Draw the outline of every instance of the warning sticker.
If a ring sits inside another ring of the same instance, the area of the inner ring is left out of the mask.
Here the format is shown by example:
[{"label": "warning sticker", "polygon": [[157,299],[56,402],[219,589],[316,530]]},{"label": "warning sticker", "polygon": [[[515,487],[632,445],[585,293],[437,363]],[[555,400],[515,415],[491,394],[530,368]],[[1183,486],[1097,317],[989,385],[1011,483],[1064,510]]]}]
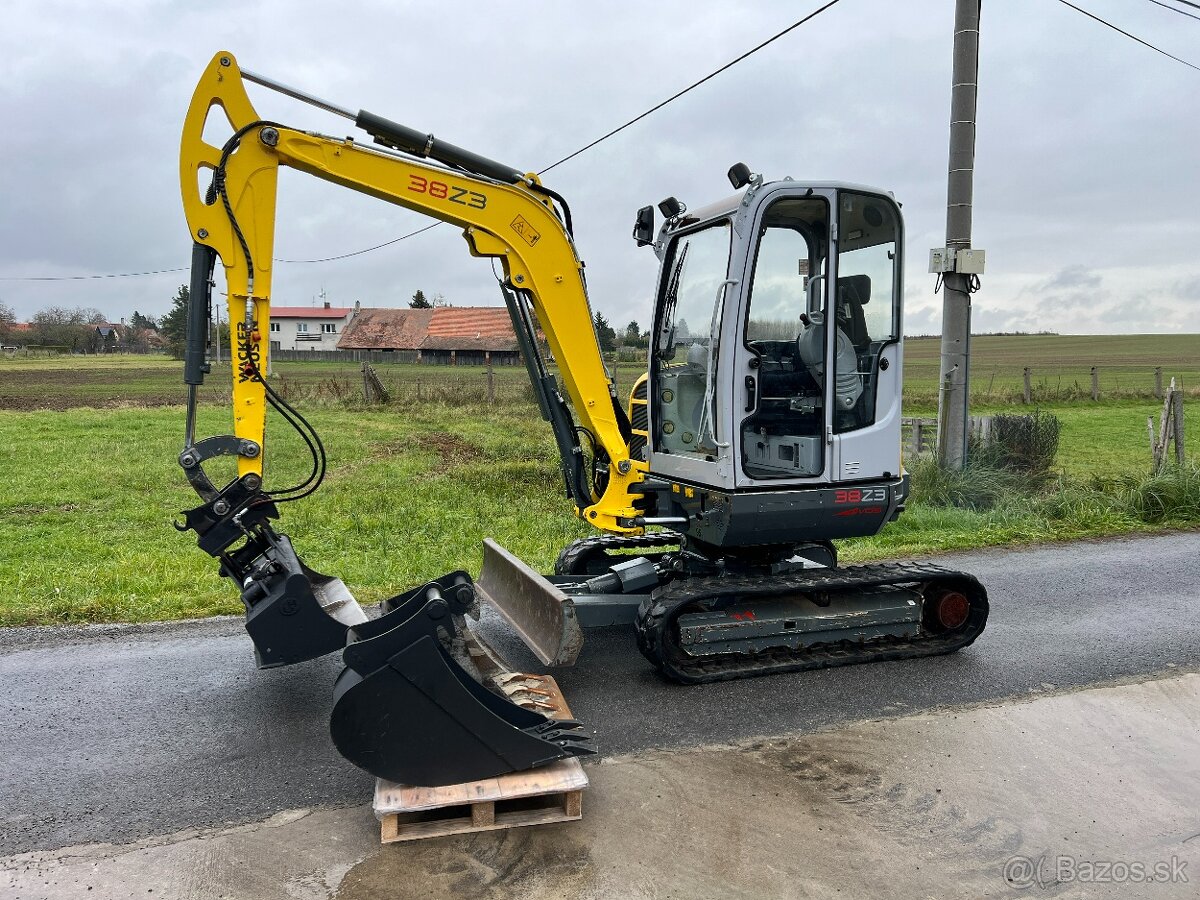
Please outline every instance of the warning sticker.
[{"label": "warning sticker", "polygon": [[512,229],[526,241],[531,247],[536,245],[540,238],[540,234],[534,228],[523,216],[518,215],[511,224]]}]

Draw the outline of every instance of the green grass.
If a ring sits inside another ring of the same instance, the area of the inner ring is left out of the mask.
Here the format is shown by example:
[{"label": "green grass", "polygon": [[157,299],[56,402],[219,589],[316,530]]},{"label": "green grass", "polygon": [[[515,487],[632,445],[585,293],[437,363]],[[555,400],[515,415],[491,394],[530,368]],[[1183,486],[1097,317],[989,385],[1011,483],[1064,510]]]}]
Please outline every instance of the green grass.
[{"label": "green grass", "polygon": [[[182,408],[0,413],[0,470],[5,473],[0,509],[0,624],[149,620],[241,612],[235,590],[216,576],[216,563],[194,546],[194,535],[176,532],[170,525],[177,512],[197,502],[174,460],[181,444]],[[364,601],[377,600],[414,583],[459,567],[477,569],[482,537],[494,535],[515,552],[541,566],[550,565],[561,546],[588,530],[573,518],[561,493],[557,462],[541,421],[524,410],[429,407],[411,414],[314,410],[310,418],[325,438],[332,463],[323,489],[303,502],[283,506],[283,529],[293,534],[300,553],[314,568],[342,576]],[[300,446],[279,427],[272,438],[272,469],[282,481],[304,473],[307,464]],[[214,430],[224,425],[224,409],[204,408],[199,427]]]},{"label": "green grass", "polygon": [[[180,363],[156,357],[62,358],[0,360],[0,625],[151,620],[242,612],[233,586],[217,578],[215,562],[170,526],[178,511],[197,503],[175,460],[182,442]],[[544,571],[564,544],[589,532],[569,511],[549,430],[532,405],[523,368],[497,369],[498,405],[481,403],[487,385],[482,369],[401,365],[376,367],[398,401],[387,408],[361,408],[357,365],[338,363],[282,363],[276,384],[296,398],[326,440],[331,461],[328,481],[314,497],[283,507],[283,525],[310,566],[342,577],[365,603],[458,567],[478,571],[481,538],[491,536]],[[875,538],[841,542],[846,561],[913,556],[972,547],[1046,541],[1200,525],[1200,478],[1150,482],[1146,416],[1157,418],[1161,404],[1148,397],[1123,397],[1094,404],[1089,398],[1043,403],[1063,424],[1055,476],[1036,491],[1002,491],[982,509],[937,506],[933,491]],[[1151,385],[1155,349],[1177,355],[1158,357],[1166,372],[1200,385],[1200,361],[1173,338],[1044,339],[1039,337],[976,339],[977,360],[1019,374],[1034,351],[1069,366],[1100,348]],[[937,342],[912,340],[907,347],[909,415],[931,415]],[[278,484],[306,474],[306,453],[290,430],[276,422],[270,434],[270,473]],[[204,389],[200,433],[228,431],[228,376],[217,372]],[[990,403],[977,403],[974,412],[1021,412],[993,387]],[[1188,454],[1200,459],[1200,425],[1190,427]],[[633,384],[637,368],[619,371],[622,394]]]}]

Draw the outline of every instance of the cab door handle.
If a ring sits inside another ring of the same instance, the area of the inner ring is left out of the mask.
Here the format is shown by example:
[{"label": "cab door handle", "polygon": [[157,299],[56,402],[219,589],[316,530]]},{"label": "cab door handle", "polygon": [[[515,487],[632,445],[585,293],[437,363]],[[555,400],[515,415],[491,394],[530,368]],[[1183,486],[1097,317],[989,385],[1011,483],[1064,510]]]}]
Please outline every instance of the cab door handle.
[{"label": "cab door handle", "polygon": [[756,407],[756,378],[750,374],[745,377],[745,383],[747,394],[745,412],[753,412]]}]

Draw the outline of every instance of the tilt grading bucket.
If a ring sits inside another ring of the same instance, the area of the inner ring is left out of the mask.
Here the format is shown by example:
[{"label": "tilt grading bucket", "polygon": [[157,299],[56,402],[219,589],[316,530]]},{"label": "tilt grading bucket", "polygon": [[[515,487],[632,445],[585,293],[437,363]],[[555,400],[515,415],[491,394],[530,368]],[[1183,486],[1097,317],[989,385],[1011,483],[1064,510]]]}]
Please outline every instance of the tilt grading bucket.
[{"label": "tilt grading bucket", "polygon": [[576,721],[550,718],[516,704],[484,684],[483,667],[499,688],[508,674],[465,625],[464,616],[476,606],[476,587],[465,572],[455,572],[385,602],[381,618],[350,628],[344,655],[346,666],[335,684],[331,734],[338,751],[354,764],[379,777],[409,785],[435,786],[476,780],[540,766],[562,758],[591,753]]}]

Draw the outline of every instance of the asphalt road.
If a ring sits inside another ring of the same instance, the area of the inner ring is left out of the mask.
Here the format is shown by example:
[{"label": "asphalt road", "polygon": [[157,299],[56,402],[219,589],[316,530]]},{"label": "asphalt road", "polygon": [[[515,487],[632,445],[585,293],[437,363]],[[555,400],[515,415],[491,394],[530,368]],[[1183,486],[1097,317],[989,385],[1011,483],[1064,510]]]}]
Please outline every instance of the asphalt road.
[{"label": "asphalt road", "polygon": [[[260,820],[287,808],[368,802],[373,781],[338,757],[326,736],[330,691],[340,663],[337,656],[284,669],[257,671],[239,620],[72,629],[7,629],[0,637],[0,855],[95,841],[121,842],[193,827]],[[978,551],[938,559],[979,576],[992,596],[989,628],[972,647],[952,656],[793,674],[699,687],[682,687],[662,682],[640,657],[629,629],[593,631],[576,668],[554,671],[577,717],[594,729],[601,752],[612,755],[650,747],[690,746],[806,732],[838,723],[1028,694],[1200,665],[1200,532],[1006,551]],[[502,637],[502,624],[489,619],[486,630],[518,664],[536,671],[536,662]]]}]

